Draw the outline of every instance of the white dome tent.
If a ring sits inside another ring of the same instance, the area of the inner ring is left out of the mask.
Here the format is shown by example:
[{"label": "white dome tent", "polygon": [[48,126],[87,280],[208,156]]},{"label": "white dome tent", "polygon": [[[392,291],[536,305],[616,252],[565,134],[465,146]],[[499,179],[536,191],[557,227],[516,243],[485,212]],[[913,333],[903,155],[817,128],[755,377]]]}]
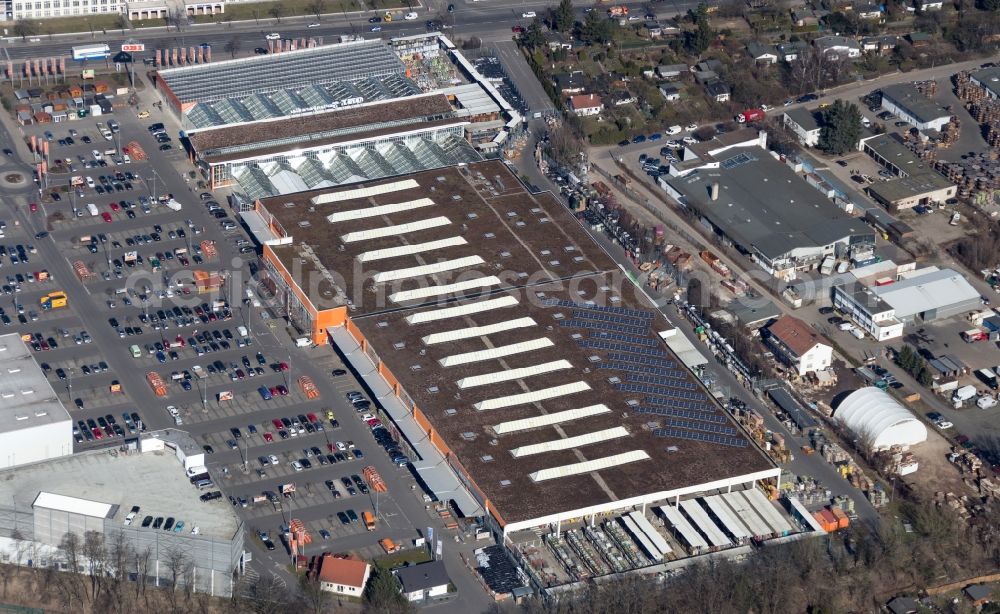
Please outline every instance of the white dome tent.
[{"label": "white dome tent", "polygon": [[871,440],[870,445],[876,450],[888,448],[895,445],[908,446],[927,441],[927,429],[912,413],[884,391],[875,387],[867,387],[856,390],[843,399],[834,416],[856,435],[867,435]]}]

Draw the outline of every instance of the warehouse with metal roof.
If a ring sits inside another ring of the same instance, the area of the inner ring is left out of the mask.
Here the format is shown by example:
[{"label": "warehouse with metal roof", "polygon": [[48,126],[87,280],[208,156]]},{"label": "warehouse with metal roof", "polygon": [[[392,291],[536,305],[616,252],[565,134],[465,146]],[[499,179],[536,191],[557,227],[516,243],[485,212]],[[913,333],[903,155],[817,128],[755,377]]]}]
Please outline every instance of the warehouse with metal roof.
[{"label": "warehouse with metal roof", "polygon": [[926,267],[908,273],[900,280],[890,284],[872,287],[871,291],[894,309],[895,318],[908,324],[918,318],[924,322],[942,319],[981,309],[981,295],[967,280],[963,274],[951,269],[939,269],[935,267]]},{"label": "warehouse with metal roof", "polygon": [[876,387],[866,387],[854,391],[841,401],[834,414],[834,419],[842,422],[851,432],[868,438],[868,444],[873,450],[885,449],[895,446],[909,446],[921,443],[927,439],[926,427],[907,409],[886,392]]},{"label": "warehouse with metal roof", "polygon": [[398,428],[416,473],[427,488],[468,516],[486,516],[501,534],[708,491],[778,478],[779,472],[664,341],[663,333],[672,328],[640,289],[619,275],[620,268],[550,194],[530,195],[506,165],[492,161],[416,173],[399,178],[267,199],[257,202],[267,281],[292,321],[319,343],[332,343],[361,376],[384,414]]},{"label": "warehouse with metal roof", "polygon": [[870,249],[875,243],[875,232],[860,220],[847,215],[822,193],[809,185],[788,166],[777,160],[755,141],[751,146],[732,147],[714,155],[710,161],[699,160],[697,169],[680,176],[662,176],[660,180],[668,193],[684,206],[692,209],[717,231],[771,274],[779,277],[793,279],[797,271],[817,269],[827,255],[846,259],[855,251]]}]

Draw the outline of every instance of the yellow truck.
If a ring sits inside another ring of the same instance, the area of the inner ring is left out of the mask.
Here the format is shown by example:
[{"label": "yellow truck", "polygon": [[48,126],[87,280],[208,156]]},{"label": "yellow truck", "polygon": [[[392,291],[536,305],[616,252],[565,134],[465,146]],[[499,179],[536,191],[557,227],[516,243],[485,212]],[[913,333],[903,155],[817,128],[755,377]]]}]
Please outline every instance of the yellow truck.
[{"label": "yellow truck", "polygon": [[40,305],[42,310],[48,310],[66,307],[68,299],[65,293],[61,291],[55,291],[41,297],[40,300]]}]

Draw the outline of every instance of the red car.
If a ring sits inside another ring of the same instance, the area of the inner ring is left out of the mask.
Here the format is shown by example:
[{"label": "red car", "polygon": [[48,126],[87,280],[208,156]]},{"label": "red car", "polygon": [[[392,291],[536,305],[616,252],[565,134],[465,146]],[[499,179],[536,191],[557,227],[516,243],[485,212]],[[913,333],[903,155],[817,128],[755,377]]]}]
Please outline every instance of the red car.
[{"label": "red car", "polygon": [[283,362],[280,362],[278,366],[278,370],[282,372],[288,371],[289,367],[287,363]]},{"label": "red car", "polygon": [[521,34],[525,32],[525,28],[520,25],[516,25],[511,28],[512,33]]},{"label": "red car", "polygon": [[271,387],[270,386],[269,391],[272,397],[279,396],[279,393],[277,387]]},{"label": "red car", "polygon": [[276,387],[277,391],[280,396],[286,396],[288,393],[288,389],[283,385],[279,385]]},{"label": "red car", "polygon": [[280,419],[276,418],[272,420],[272,424],[278,429],[280,430],[284,428],[284,426]]},{"label": "red car", "polygon": [[110,202],[110,207],[112,211],[117,212],[121,209],[117,202]]},{"label": "red car", "polygon": [[29,207],[31,212],[34,213],[38,211],[38,204],[33,202],[34,203],[30,203]]},{"label": "red car", "polygon": [[101,428],[96,428],[92,430],[95,439],[99,440],[103,438],[104,436],[100,429]]},{"label": "red car", "polygon": [[107,223],[111,223],[113,221],[110,213],[106,212],[105,211],[102,215],[103,220]]},{"label": "red car", "polygon": [[308,421],[312,423],[316,423],[318,420],[317,421],[317,416],[313,413],[308,413],[307,416]]},{"label": "red car", "polygon": [[269,432],[264,432],[263,437],[264,441],[269,443],[274,441],[273,440],[273,435]]},{"label": "red car", "polygon": [[382,426],[382,424],[381,420],[377,418],[374,418],[367,421],[368,426],[372,429],[374,429],[377,427]]}]

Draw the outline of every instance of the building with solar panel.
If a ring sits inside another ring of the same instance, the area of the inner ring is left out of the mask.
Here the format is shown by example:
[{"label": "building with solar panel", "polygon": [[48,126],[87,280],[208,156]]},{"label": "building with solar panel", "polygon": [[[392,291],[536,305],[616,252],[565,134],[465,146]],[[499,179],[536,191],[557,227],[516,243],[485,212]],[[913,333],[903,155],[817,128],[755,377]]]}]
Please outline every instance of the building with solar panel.
[{"label": "building with solar panel", "polygon": [[436,33],[390,40],[357,40],[212,63],[164,69],[157,72],[157,90],[181,122],[190,154],[212,189],[231,185],[249,200],[399,175],[426,169],[478,161],[499,152],[508,136],[520,129],[521,118],[490,82],[483,78],[450,41]]},{"label": "building with solar panel", "polygon": [[[264,281],[284,314],[317,344],[331,344],[354,367],[428,492],[468,517],[480,517],[507,543],[517,533],[583,518],[591,522],[609,514],[639,512],[634,525],[663,557],[659,537],[645,532],[645,505],[676,506],[679,501],[706,494],[747,497],[779,514],[758,487],[776,487],[780,472],[665,343],[673,329],[646,296],[620,273],[620,269],[551,194],[531,195],[503,163],[492,161],[414,173],[403,177],[257,200],[251,226],[264,246]],[[739,534],[760,535],[762,530],[746,529]],[[777,534],[793,530],[784,524]]]}]

